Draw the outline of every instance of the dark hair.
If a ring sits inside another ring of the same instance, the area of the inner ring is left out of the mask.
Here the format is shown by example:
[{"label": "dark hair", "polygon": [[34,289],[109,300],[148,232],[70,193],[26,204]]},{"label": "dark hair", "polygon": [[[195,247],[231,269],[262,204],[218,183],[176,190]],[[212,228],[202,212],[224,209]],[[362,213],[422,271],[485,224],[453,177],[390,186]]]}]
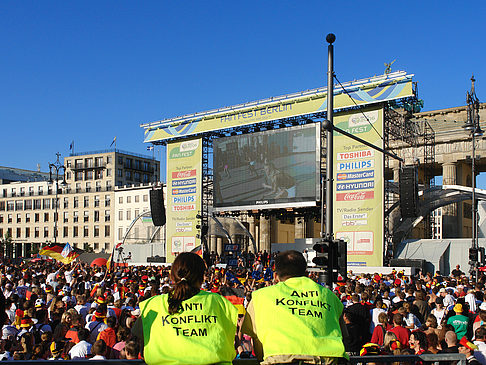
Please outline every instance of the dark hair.
[{"label": "dark hair", "polygon": [[139,341],[131,340],[127,342],[125,346],[125,351],[126,353],[131,355],[132,356],[138,356],[138,355],[140,352],[140,344],[137,342]]},{"label": "dark hair", "polygon": [[278,254],[275,260],[275,268],[276,272],[280,279],[284,279],[288,278],[293,277],[305,276],[307,265],[306,261],[304,257],[300,252],[293,250],[288,250]]},{"label": "dark hair", "polygon": [[89,338],[90,334],[89,330],[85,328],[80,328],[78,331],[78,337],[80,341],[87,340]]},{"label": "dark hair", "polygon": [[174,284],[168,295],[168,302],[169,306],[168,310],[170,314],[174,314],[180,311],[182,302],[190,298],[199,293],[201,284],[204,278],[204,274],[206,267],[204,260],[196,254],[187,252],[185,252],[178,255],[172,264],[171,273],[171,278]]},{"label": "dark hair", "polygon": [[102,339],[100,339],[95,341],[91,349],[91,353],[95,355],[105,355],[106,353],[107,347],[106,342]]},{"label": "dark hair", "polygon": [[420,348],[425,349],[429,348],[428,347],[427,336],[424,332],[420,331],[415,331],[411,333],[412,336],[413,334],[415,338],[419,343]]},{"label": "dark hair", "polygon": [[111,328],[115,328],[116,324],[116,317],[110,316],[106,318],[106,324]]}]

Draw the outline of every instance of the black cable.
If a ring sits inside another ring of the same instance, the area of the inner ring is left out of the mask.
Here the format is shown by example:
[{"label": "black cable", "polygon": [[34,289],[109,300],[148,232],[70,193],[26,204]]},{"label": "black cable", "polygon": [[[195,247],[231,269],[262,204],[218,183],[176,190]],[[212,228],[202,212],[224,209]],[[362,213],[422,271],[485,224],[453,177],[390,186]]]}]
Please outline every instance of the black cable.
[{"label": "black cable", "polygon": [[383,136],[380,135],[380,134],[370,121],[362,109],[349,94],[348,92],[337,78],[337,77],[335,74],[334,77],[346,95],[348,95],[348,96],[358,108],[370,125],[380,138],[383,142]]}]

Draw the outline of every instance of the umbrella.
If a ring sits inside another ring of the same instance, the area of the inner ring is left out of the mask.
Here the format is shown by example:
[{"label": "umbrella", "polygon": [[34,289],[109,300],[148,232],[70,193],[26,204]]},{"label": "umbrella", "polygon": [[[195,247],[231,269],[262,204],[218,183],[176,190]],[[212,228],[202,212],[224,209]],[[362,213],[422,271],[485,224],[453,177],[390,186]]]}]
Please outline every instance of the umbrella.
[{"label": "umbrella", "polygon": [[90,267],[99,266],[106,266],[107,260],[106,258],[98,257],[91,262]]}]

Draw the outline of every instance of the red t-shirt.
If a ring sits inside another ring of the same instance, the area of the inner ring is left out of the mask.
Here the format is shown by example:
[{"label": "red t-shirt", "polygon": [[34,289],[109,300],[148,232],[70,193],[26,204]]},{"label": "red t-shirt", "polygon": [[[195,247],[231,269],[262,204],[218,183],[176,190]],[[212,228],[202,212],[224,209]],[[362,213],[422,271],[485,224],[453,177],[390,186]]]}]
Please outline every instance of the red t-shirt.
[{"label": "red t-shirt", "polygon": [[408,348],[409,346],[409,340],[410,332],[407,328],[400,326],[395,326],[389,331],[395,333],[399,342],[404,348]]}]

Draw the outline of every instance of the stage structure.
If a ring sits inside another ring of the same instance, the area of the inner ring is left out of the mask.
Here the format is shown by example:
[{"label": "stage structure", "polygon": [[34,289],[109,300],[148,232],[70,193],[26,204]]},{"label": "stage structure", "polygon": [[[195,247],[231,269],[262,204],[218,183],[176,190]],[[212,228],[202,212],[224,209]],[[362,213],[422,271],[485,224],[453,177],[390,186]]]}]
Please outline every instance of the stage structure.
[{"label": "stage structure", "polygon": [[[326,131],[320,128],[326,117],[327,88],[320,88],[140,125],[145,129],[145,143],[167,145],[167,257],[169,262],[173,259],[173,255],[181,250],[192,250],[200,245],[208,252],[207,237],[210,215],[235,216],[242,214],[261,217],[276,216],[281,219],[303,216],[319,219],[321,202],[321,183],[325,181]],[[334,150],[335,172],[333,177],[335,193],[334,215],[334,233],[348,242],[348,265],[382,266],[384,254],[391,246],[391,232],[384,228],[389,194],[387,190],[390,172],[386,170],[388,157],[335,131],[334,138],[338,147]],[[401,71],[336,85],[334,86],[335,126],[381,148],[391,149],[395,140],[404,141],[416,129],[402,113],[417,104],[412,75]]]}]

